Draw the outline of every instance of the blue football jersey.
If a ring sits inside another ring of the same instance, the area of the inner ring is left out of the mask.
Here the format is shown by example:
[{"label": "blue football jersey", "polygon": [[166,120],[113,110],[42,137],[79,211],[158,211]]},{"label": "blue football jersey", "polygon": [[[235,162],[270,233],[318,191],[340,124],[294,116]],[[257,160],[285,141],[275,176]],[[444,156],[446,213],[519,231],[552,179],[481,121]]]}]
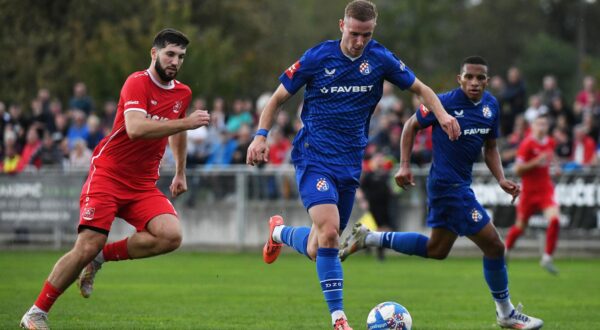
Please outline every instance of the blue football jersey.
[{"label": "blue football jersey", "polygon": [[433,160],[430,171],[429,179],[429,186],[442,185],[452,185],[469,186],[472,181],[472,170],[473,164],[482,153],[482,147],[486,139],[496,139],[499,135],[499,108],[497,100],[489,92],[484,92],[482,99],[476,103],[472,102],[459,87],[458,88],[449,92],[439,95],[439,99],[448,113],[456,118],[461,128],[461,134],[458,140],[451,141],[441,127],[433,113],[422,105],[416,113],[416,117],[421,127],[433,126],[432,132],[433,146]]},{"label": "blue football jersey", "polygon": [[368,139],[368,126],[370,118],[382,95],[383,81],[387,80],[404,90],[413,85],[415,77],[412,71],[390,51],[374,40],[371,40],[360,57],[352,59],[344,55],[340,47],[340,39],[324,42],[306,51],[304,55],[278,78],[289,93],[294,94],[305,84],[304,101],[301,116],[303,127],[296,136],[293,143],[292,159],[295,163],[309,161],[332,164],[360,166]]}]

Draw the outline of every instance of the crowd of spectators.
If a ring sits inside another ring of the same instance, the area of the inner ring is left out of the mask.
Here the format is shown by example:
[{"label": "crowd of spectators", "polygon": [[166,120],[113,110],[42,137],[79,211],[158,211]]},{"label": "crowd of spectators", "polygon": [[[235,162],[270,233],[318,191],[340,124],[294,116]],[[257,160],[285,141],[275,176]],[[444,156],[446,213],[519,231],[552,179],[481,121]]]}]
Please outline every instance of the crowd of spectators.
[{"label": "crowd of spectators", "polygon": [[[88,169],[93,148],[112,130],[117,105],[114,100],[105,101],[99,108],[92,100],[83,81],[73,86],[73,96],[65,103],[52,95],[47,89],[41,88],[25,110],[20,105],[0,103],[0,173],[14,174],[43,168]],[[548,114],[551,119],[551,134],[557,143],[556,154],[561,165],[566,169],[586,167],[596,165],[600,135],[600,94],[594,77],[588,76],[583,79],[582,88],[573,101],[565,99],[558,80],[550,74],[541,81],[539,91],[530,93],[517,67],[508,69],[506,77],[495,76],[490,79],[490,90],[498,99],[501,109],[501,137],[499,143],[503,164],[508,168],[514,163],[518,146],[528,132],[528,125],[538,114]],[[226,168],[233,164],[245,164],[246,151],[252,139],[260,114],[270,95],[266,93],[253,100],[247,97],[228,100],[216,96],[210,103],[200,97],[194,99],[189,109],[208,109],[211,115],[211,124],[188,132],[188,148],[187,163],[190,168],[202,167],[207,169]],[[370,122],[369,144],[365,157],[365,165],[374,154],[384,154],[393,164],[400,159],[400,139],[404,122],[413,114],[419,103],[415,97],[408,103],[395,94],[393,86],[385,82],[383,96]],[[298,116],[300,109],[281,109],[269,135],[270,151],[268,168],[289,163],[292,139],[302,125]],[[431,128],[419,131],[416,138],[411,161],[420,168],[431,163],[432,153]],[[163,166],[174,165],[172,153],[167,149]]]}]

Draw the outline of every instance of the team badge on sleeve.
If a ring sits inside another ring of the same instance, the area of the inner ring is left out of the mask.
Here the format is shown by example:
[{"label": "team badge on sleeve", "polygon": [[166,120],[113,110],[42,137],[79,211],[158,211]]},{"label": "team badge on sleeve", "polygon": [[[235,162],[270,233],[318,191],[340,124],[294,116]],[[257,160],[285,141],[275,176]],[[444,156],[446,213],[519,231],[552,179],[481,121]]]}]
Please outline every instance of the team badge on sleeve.
[{"label": "team badge on sleeve", "polygon": [[317,182],[316,186],[317,190],[322,192],[327,191],[329,190],[329,186],[327,180],[324,178],[320,178]]},{"label": "team badge on sleeve", "polygon": [[474,222],[478,222],[482,220],[483,216],[482,215],[477,209],[473,209],[471,212],[471,217]]},{"label": "team badge on sleeve", "polygon": [[421,104],[419,107],[419,110],[422,117],[425,118],[430,112],[430,111],[425,105]]},{"label": "team badge on sleeve", "polygon": [[371,68],[367,60],[364,60],[359,67],[359,70],[362,75],[367,75],[371,73]]},{"label": "team badge on sleeve", "polygon": [[82,217],[83,219],[89,221],[93,219],[94,217],[95,212],[95,208],[93,207],[87,207],[83,209]]},{"label": "team badge on sleeve", "polygon": [[488,105],[484,105],[482,109],[483,116],[486,118],[491,118],[492,116],[492,112],[489,106]]},{"label": "team badge on sleeve", "polygon": [[298,60],[288,68],[285,72],[285,73],[289,79],[293,79],[293,77],[295,73],[300,67],[300,61]]}]

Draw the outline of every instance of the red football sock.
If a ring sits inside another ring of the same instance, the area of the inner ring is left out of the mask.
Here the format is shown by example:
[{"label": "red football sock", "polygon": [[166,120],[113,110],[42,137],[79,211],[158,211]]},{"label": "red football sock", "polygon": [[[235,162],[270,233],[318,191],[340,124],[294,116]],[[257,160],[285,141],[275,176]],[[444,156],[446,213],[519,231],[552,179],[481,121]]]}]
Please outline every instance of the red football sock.
[{"label": "red football sock", "polygon": [[559,221],[557,217],[552,217],[554,218],[551,218],[547,229],[546,236],[546,242],[545,253],[549,255],[552,255],[556,247],[558,239],[559,229]]},{"label": "red football sock", "polygon": [[123,239],[123,240],[111,243],[105,245],[102,251],[105,261],[116,261],[130,259],[128,252],[127,245],[128,238]]},{"label": "red football sock", "polygon": [[43,311],[48,312],[54,303],[63,292],[55,287],[47,281],[45,281],[44,285],[39,295],[34,304]]},{"label": "red football sock", "polygon": [[524,230],[520,228],[515,225],[513,225],[510,229],[507,236],[505,243],[507,249],[510,250],[514,245],[517,239],[522,235],[523,231]]}]

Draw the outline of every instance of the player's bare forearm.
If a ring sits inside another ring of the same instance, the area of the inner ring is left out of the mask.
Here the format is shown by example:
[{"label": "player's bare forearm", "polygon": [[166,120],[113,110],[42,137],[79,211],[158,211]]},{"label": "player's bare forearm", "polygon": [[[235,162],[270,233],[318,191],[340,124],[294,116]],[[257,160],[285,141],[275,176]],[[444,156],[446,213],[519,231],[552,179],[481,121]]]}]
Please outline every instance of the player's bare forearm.
[{"label": "player's bare forearm", "polygon": [[413,114],[405,123],[404,128],[402,132],[401,139],[401,155],[400,159],[401,167],[410,163],[411,155],[415,137],[417,132],[420,128],[420,127],[416,118],[416,115]]},{"label": "player's bare forearm", "polygon": [[178,133],[169,137],[169,143],[174,156],[176,169],[176,175],[185,175],[186,162],[187,150],[187,131],[182,132]]},{"label": "player's bare forearm", "polygon": [[486,140],[484,147],[484,156],[485,162],[490,171],[499,183],[506,178],[505,177],[502,165],[500,156],[495,139],[491,140]]},{"label": "player's bare forearm", "polygon": [[208,112],[201,110],[196,110],[189,116],[181,119],[171,120],[153,120],[146,117],[145,113],[137,111],[130,111],[125,114],[125,125],[126,131],[130,139],[150,139],[161,138],[173,135],[183,131],[208,125],[210,118]]}]

